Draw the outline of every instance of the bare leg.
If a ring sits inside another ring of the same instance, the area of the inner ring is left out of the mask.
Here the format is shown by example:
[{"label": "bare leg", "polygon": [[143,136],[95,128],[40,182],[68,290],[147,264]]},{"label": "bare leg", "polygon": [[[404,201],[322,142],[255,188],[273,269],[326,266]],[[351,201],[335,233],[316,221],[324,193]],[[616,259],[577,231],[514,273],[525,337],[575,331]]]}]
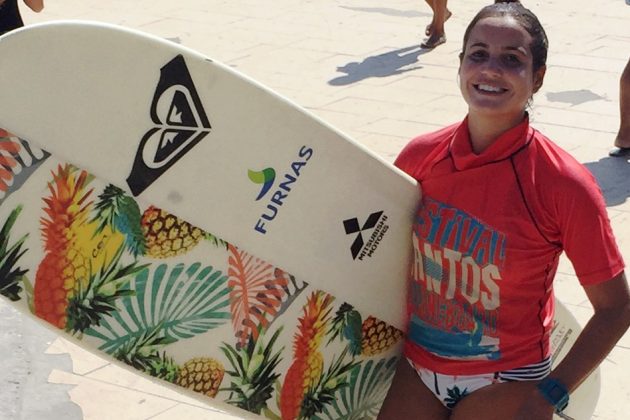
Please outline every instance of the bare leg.
[{"label": "bare leg", "polygon": [[[429,5],[432,10],[433,14],[432,22],[426,26],[425,31],[425,35],[428,36],[432,35],[434,25],[436,20],[436,7],[439,7],[440,0],[424,0]],[[445,16],[442,22],[442,33],[444,32],[443,28],[444,22],[448,20],[452,15],[450,11],[446,6],[446,0],[443,0],[445,12]]]},{"label": "bare leg", "polygon": [[[514,418],[522,404],[530,397],[534,391],[537,381],[524,381],[520,382],[514,382],[500,383],[487,386],[480,389],[463,398],[455,407],[452,412],[450,419],[455,420],[481,419],[488,420],[501,420]],[[549,412],[552,410],[550,405]]]},{"label": "bare leg", "polygon": [[447,420],[449,417],[449,411],[433,394],[422,382],[417,372],[413,369],[405,358],[401,357],[391,386],[378,416],[378,420]]},{"label": "bare leg", "polygon": [[614,143],[615,146],[622,148],[630,148],[630,58],[622,74],[620,81],[620,127]]},{"label": "bare leg", "polygon": [[434,48],[446,41],[444,25],[447,18],[447,13],[450,13],[447,8],[447,0],[433,0],[433,19],[430,25],[431,27],[429,37],[422,45],[423,48]]}]

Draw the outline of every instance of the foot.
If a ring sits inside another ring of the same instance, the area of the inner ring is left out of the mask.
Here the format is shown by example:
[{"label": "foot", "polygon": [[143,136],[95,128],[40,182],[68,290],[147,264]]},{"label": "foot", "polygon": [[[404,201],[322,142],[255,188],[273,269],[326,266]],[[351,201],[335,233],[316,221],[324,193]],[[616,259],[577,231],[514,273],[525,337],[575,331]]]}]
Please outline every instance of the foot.
[{"label": "foot", "polygon": [[[433,28],[433,22],[432,22],[426,26],[425,30],[425,34],[426,36],[430,36],[432,32]],[[452,16],[452,12],[449,12],[451,11],[447,9],[446,15],[445,22]]]},{"label": "foot", "polygon": [[433,49],[438,46],[446,42],[446,38],[444,34],[440,35],[438,35],[432,34],[428,39],[421,43],[421,48],[426,49]]},{"label": "foot", "polygon": [[615,147],[609,151],[609,156],[614,157],[630,157],[630,147]]},{"label": "foot", "polygon": [[630,126],[623,123],[617,134],[614,143],[614,148],[609,151],[609,156],[614,157],[630,157]]}]

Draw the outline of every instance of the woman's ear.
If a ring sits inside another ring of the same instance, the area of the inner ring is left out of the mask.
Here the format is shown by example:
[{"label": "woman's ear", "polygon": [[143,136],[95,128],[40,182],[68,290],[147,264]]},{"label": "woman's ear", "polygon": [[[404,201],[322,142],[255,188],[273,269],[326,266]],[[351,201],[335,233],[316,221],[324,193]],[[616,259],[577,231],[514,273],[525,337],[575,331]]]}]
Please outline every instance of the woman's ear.
[{"label": "woman's ear", "polygon": [[535,72],[534,76],[534,80],[533,93],[536,93],[542,87],[545,74],[546,70],[546,66],[542,66]]}]

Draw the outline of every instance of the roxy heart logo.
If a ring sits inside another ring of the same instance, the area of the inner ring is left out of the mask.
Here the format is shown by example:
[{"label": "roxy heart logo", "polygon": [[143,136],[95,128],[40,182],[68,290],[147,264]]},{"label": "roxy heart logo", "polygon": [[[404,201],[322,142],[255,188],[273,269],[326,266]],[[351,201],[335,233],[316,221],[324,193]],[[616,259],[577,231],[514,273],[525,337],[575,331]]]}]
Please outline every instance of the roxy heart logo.
[{"label": "roxy heart logo", "polygon": [[261,189],[256,199],[256,201],[260,200],[272,187],[276,177],[276,173],[273,168],[269,167],[264,169],[261,171],[256,171],[248,170],[248,176],[250,180],[256,184],[261,185]]},{"label": "roxy heart logo", "polygon": [[[342,221],[347,235],[356,235],[350,249],[353,259],[363,260],[366,256],[371,257],[378,247],[389,227],[386,223],[388,218],[383,211],[379,211],[370,214],[363,224],[360,223],[358,218],[352,218]],[[367,238],[367,242],[364,238],[364,232]]]},{"label": "roxy heart logo", "polygon": [[155,91],[151,106],[150,115],[154,126],[148,130],[142,138],[137,151],[131,173],[127,179],[128,184],[135,197],[141,193],[206,136],[210,131],[211,127],[189,72],[188,68],[182,55],[178,55],[161,68],[159,81]]}]

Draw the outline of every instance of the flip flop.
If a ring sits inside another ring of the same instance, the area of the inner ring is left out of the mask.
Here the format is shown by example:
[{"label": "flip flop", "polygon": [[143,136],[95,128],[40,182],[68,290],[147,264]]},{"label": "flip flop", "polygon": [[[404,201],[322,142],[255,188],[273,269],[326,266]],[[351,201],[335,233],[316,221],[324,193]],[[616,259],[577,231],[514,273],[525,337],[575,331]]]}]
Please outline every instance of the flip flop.
[{"label": "flip flop", "polygon": [[630,147],[615,147],[609,151],[609,156],[614,157],[630,157]]},{"label": "flip flop", "polygon": [[421,43],[421,48],[426,49],[433,49],[442,44],[446,42],[446,37],[443,35],[436,39],[432,42],[429,42],[430,38],[427,40]]}]

